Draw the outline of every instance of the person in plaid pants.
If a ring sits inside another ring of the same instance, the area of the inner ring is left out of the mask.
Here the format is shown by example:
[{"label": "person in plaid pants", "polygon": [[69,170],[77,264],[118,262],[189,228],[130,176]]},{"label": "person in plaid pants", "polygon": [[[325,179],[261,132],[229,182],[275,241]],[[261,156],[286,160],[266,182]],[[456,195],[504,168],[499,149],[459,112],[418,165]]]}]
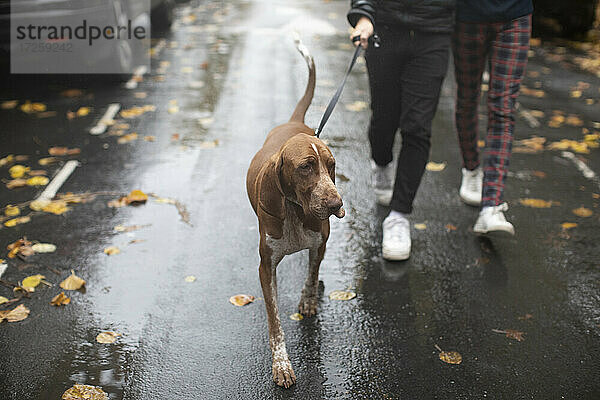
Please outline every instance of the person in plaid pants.
[{"label": "person in plaid pants", "polygon": [[[527,63],[531,30],[531,14],[533,10],[531,0],[457,0],[456,23],[452,38],[452,42],[457,86],[456,109],[456,125],[463,161],[462,180],[459,192],[461,199],[467,204],[482,207],[473,229],[477,233],[500,231],[514,235],[514,227],[505,217],[503,212],[508,209],[503,197],[514,135],[515,107],[520,85]],[[487,58],[489,69],[489,89],[487,98],[488,120],[483,161],[481,166],[478,145],[478,116],[477,109],[481,88],[481,81]]]}]

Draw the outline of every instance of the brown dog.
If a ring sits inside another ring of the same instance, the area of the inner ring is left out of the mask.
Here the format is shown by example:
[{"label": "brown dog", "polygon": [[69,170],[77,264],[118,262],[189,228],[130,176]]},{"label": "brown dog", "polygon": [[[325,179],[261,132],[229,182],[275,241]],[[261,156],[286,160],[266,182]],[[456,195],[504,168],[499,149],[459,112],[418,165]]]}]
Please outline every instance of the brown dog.
[{"label": "brown dog", "polygon": [[318,298],[318,270],[323,258],[330,230],[329,217],[333,214],[342,219],[344,215],[341,198],[335,186],[335,161],[329,148],[314,135],[314,130],[304,125],[304,117],[313,97],[315,85],[315,69],[313,60],[305,47],[297,39],[296,46],[306,60],[309,70],[309,81],[305,92],[288,122],[273,129],[268,135],[262,147],[254,157],[247,173],[247,190],[250,201],[259,221],[260,242],[259,247],[260,259],[259,274],[268,317],[269,341],[273,360],[272,369],[274,381],[280,386],[289,387],[295,383],[296,378],[289,360],[280,321],[277,302],[277,291],[276,268],[285,255],[289,255],[304,249],[309,249],[309,270],[298,308],[302,315],[311,316],[316,313]]}]

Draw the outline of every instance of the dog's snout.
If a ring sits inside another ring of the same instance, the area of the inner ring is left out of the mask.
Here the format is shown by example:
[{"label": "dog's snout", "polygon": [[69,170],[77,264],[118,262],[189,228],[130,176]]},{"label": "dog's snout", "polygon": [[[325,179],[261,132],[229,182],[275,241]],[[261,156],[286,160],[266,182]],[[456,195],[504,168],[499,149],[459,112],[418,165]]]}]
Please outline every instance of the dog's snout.
[{"label": "dog's snout", "polygon": [[327,201],[327,205],[330,211],[333,213],[342,207],[343,205],[342,199],[339,197],[333,197],[335,198],[331,198]]}]

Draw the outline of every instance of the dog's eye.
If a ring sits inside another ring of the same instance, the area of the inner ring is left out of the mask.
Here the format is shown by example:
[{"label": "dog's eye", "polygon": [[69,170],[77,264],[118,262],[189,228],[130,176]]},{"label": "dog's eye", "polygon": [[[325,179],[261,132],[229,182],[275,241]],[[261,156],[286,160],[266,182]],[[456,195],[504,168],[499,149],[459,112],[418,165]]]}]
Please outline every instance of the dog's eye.
[{"label": "dog's eye", "polygon": [[306,171],[310,170],[311,166],[311,164],[309,163],[304,163],[299,166],[299,169],[302,171]]}]

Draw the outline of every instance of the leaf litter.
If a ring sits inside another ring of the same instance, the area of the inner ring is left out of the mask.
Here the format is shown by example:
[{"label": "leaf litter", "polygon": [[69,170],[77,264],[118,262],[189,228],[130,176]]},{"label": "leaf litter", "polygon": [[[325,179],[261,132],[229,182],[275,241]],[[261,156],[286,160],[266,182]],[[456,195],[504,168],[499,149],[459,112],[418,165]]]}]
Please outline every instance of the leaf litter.
[{"label": "leaf litter", "polygon": [[103,391],[100,387],[91,386],[89,385],[76,384],[64,392],[61,398],[63,400],[80,400],[84,399],[89,400],[108,400],[109,398],[108,394]]},{"label": "leaf litter", "polygon": [[462,361],[462,356],[459,352],[455,351],[444,351],[436,344],[435,343],[435,347],[439,352],[438,356],[440,360],[446,363],[451,364],[460,364]]},{"label": "leaf litter", "polygon": [[79,277],[75,275],[74,270],[71,270],[71,275],[61,282],[59,286],[63,289],[66,290],[78,290],[85,286],[86,282],[86,281]]},{"label": "leaf litter", "polygon": [[5,311],[0,310],[0,323],[5,320],[8,322],[18,322],[23,320],[27,318],[30,313],[30,309],[25,306],[26,305],[21,304],[11,310],[3,310]]},{"label": "leaf litter", "polygon": [[238,294],[240,295],[235,295],[230,297],[229,300],[230,303],[236,306],[242,306],[246,305],[255,301],[255,297],[250,295],[242,294]]}]

